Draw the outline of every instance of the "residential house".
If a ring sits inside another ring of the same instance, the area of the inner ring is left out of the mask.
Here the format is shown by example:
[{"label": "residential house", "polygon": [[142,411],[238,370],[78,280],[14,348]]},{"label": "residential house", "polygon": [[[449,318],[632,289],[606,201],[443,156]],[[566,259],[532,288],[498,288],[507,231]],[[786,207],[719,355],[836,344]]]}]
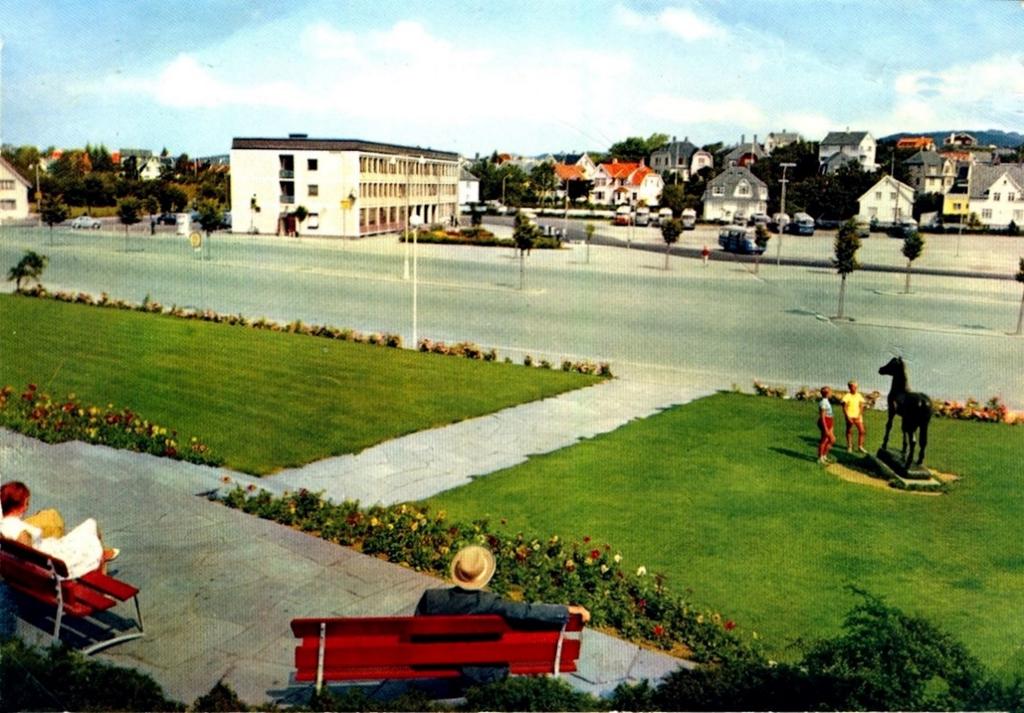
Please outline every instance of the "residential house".
[{"label": "residential house", "polygon": [[[443,224],[456,215],[460,172],[457,153],[353,139],[313,139],[304,134],[292,134],[285,138],[233,138],[230,160],[233,232],[290,233],[297,228],[307,234],[356,237],[401,230],[409,220]],[[295,209],[302,205],[309,216],[300,224],[295,225]]]},{"label": "residential house", "polygon": [[755,214],[763,214],[767,212],[768,186],[748,169],[740,166],[732,166],[725,169],[708,182],[703,197],[703,219],[709,221],[718,221],[731,222],[735,219],[745,219]]},{"label": "residential house", "polygon": [[23,219],[27,218],[29,214],[29,194],[33,185],[25,178],[5,159],[0,156],[0,222]]},{"label": "residential house", "polygon": [[713,166],[713,156],[708,152],[698,147],[689,141],[687,137],[681,142],[672,137],[672,141],[650,155],[650,168],[662,174],[668,173],[678,176],[684,181],[688,181],[690,177],[705,167]]},{"label": "residential house", "polygon": [[587,152],[579,154],[570,153],[554,155],[552,158],[556,164],[561,164],[578,166],[582,171],[583,177],[587,180],[591,180],[597,171],[597,167]]},{"label": "residential house", "polygon": [[745,136],[741,137],[741,143],[724,155],[724,166],[734,166],[747,167],[759,160],[765,158],[768,154],[763,147],[757,141],[757,137],[755,134],[752,142],[748,143],[745,140]]},{"label": "residential house", "polygon": [[992,166],[975,164],[971,167],[969,177],[969,211],[977,215],[983,225],[994,228],[1005,228],[1012,221],[1019,226],[1024,225],[1024,166],[1017,164],[1005,164]]},{"label": "residential house", "polygon": [[897,140],[896,149],[909,149],[921,151],[926,151],[935,152],[935,142],[931,137],[925,136],[906,136]]},{"label": "residential house", "polygon": [[909,182],[918,196],[924,193],[940,193],[945,194],[952,187],[956,177],[956,162],[940,155],[936,151],[922,150],[905,160],[903,164],[907,169],[909,176]]},{"label": "residential house", "polygon": [[460,167],[458,185],[458,203],[460,207],[475,204],[480,202],[479,192],[480,182],[478,178],[468,170],[463,163]]},{"label": "residential house", "polygon": [[943,140],[943,145],[947,147],[956,148],[969,148],[978,146],[979,142],[975,137],[965,132],[953,132]]},{"label": "residential house", "polygon": [[555,193],[556,201],[563,202],[568,194],[575,199],[584,198],[589,201],[590,197],[586,185],[589,180],[586,175],[584,166],[574,163],[555,163],[554,168],[558,186]]},{"label": "residential house", "polygon": [[796,143],[802,142],[803,138],[799,133],[793,132],[789,132],[784,129],[782,132],[770,132],[766,138],[764,145],[765,152],[770,155],[774,150]]},{"label": "residential house", "polygon": [[595,203],[614,205],[637,205],[642,202],[649,206],[657,206],[664,184],[662,176],[642,163],[622,162],[613,159],[613,162],[599,164],[593,180],[594,185],[590,197]]},{"label": "residential house", "polygon": [[897,180],[891,176],[884,176],[858,199],[858,217],[866,222],[888,225],[896,224],[900,219],[913,217],[914,189],[910,186]]},{"label": "residential house", "polygon": [[875,162],[877,143],[870,133],[865,131],[852,132],[848,131],[842,132],[829,132],[819,145],[819,162],[824,172],[831,174],[844,164],[854,160],[866,171],[874,171],[878,167]]}]

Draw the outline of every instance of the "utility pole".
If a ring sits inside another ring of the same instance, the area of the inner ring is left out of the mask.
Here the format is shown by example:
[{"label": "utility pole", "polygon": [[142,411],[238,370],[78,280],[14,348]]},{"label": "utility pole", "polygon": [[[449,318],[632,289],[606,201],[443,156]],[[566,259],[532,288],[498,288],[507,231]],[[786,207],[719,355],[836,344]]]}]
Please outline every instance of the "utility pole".
[{"label": "utility pole", "polygon": [[[782,187],[781,190],[780,213],[786,216],[786,186],[787,182],[786,175],[787,168],[793,168],[797,164],[790,162],[780,163],[782,170],[782,177],[780,181]],[[779,239],[777,245],[777,266],[781,266],[781,254],[782,236],[784,231],[785,225],[778,225],[779,233]]]}]

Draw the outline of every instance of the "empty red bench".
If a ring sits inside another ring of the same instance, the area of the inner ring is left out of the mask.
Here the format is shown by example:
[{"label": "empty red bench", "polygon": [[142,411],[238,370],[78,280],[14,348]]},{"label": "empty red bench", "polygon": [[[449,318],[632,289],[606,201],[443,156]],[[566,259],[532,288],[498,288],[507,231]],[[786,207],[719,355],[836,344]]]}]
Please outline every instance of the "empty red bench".
[{"label": "empty red bench", "polygon": [[76,579],[69,579],[66,565],[62,560],[15,541],[0,538],[0,575],[9,587],[55,609],[53,637],[55,644],[59,639],[64,616],[86,618],[131,599],[135,606],[137,631],[96,642],[81,651],[88,655],[115,644],[143,636],[143,625],[138,599],[138,588],[102,573],[97,570]]},{"label": "empty red bench", "polygon": [[459,615],[453,616],[342,618],[302,618],[291,621],[292,632],[301,641],[295,650],[296,681],[314,681],[319,691],[324,681],[342,681],[458,677],[463,666],[508,665],[511,674],[556,674],[575,671],[580,651],[579,633],[583,628],[582,616],[572,615],[563,629],[520,628],[497,615]]}]

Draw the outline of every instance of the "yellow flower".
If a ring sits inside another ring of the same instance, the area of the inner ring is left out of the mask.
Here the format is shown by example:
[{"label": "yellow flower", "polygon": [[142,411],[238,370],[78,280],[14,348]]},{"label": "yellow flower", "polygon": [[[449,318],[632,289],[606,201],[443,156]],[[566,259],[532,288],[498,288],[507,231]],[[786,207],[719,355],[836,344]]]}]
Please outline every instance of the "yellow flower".
[{"label": "yellow flower", "polygon": [[636,574],[641,577],[646,575],[647,571],[646,567],[641,565],[637,570]]},{"label": "yellow flower", "polygon": [[370,522],[371,527],[376,527],[379,525],[379,521],[377,517],[371,517]]}]

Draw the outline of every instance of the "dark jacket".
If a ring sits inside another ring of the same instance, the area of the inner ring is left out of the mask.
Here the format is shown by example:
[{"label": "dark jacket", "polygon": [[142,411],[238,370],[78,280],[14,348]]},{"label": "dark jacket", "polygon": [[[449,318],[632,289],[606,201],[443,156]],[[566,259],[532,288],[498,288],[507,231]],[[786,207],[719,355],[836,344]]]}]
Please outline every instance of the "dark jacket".
[{"label": "dark jacket", "polygon": [[[506,600],[490,592],[453,587],[449,589],[435,589],[425,591],[416,608],[415,615],[475,615],[496,614],[504,617],[507,621],[544,628],[559,628],[567,623],[569,616],[568,607],[560,605],[514,602]],[[502,680],[508,676],[508,666],[464,666],[462,670],[464,677],[475,684],[485,684]]]}]

